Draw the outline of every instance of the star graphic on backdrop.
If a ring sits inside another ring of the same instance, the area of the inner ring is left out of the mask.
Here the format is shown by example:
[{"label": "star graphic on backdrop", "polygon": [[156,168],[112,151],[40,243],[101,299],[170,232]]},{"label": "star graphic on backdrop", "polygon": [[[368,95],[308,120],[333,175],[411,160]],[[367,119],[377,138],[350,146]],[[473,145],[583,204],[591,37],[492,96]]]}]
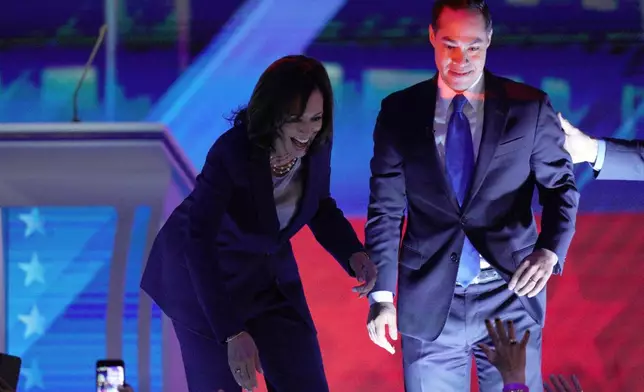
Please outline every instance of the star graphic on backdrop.
[{"label": "star graphic on backdrop", "polygon": [[25,272],[25,278],[24,283],[25,287],[29,287],[32,283],[37,282],[45,284],[44,271],[44,266],[40,262],[37,253],[33,253],[31,259],[29,263],[18,263],[18,267]]},{"label": "star graphic on backdrop", "polygon": [[24,235],[26,239],[37,232],[41,234],[45,234],[44,225],[44,221],[41,216],[38,208],[32,208],[30,212],[26,214],[19,214],[18,218],[25,224],[25,233]]},{"label": "star graphic on backdrop", "polygon": [[45,319],[40,313],[38,308],[35,304],[31,310],[29,314],[18,315],[18,319],[25,324],[25,328],[24,337],[26,339],[33,335],[43,335],[45,327]]},{"label": "star graphic on backdrop", "polygon": [[21,375],[25,377],[26,381],[25,389],[30,390],[36,387],[44,390],[44,385],[42,377],[42,372],[37,361],[33,359],[30,364],[30,367],[26,368],[23,367],[21,371]]},{"label": "star graphic on backdrop", "polygon": [[566,366],[566,369],[551,369],[557,372],[566,372],[567,368],[587,369],[586,378],[580,381],[585,385],[593,381],[597,386],[606,379],[605,374],[601,374],[605,360],[604,355],[593,341],[598,336],[607,328],[615,317],[623,310],[625,305],[622,301],[604,300],[594,300],[585,298],[581,290],[581,283],[582,274],[576,266],[572,264],[566,266],[566,273],[563,279],[554,275],[549,285],[555,286],[552,291],[553,295],[549,295],[547,308],[548,313],[560,315],[556,320],[550,318],[546,324],[544,335],[549,347],[556,347],[556,366]]}]

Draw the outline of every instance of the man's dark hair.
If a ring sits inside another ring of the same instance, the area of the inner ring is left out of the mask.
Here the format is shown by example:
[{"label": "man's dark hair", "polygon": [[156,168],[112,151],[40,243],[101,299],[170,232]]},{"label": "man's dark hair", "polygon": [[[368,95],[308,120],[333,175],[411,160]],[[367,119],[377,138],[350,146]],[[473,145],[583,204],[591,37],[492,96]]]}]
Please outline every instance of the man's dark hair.
[{"label": "man's dark hair", "polygon": [[492,19],[486,0],[436,0],[433,7],[431,25],[435,32],[439,30],[439,18],[442,12],[445,8],[449,8],[453,10],[468,10],[480,12],[484,19],[486,30],[491,32],[492,28]]},{"label": "man's dark hair", "polygon": [[333,129],[333,96],[331,84],[326,68],[317,60],[303,55],[290,55],[276,61],[267,68],[260,77],[254,89],[249,102],[247,106],[236,113],[233,120],[234,126],[245,126],[250,141],[266,150],[270,150],[281,128],[289,117],[294,115],[300,117],[305,110],[311,93],[318,89],[321,93],[323,98],[322,128],[310,146],[310,151],[332,139]]}]

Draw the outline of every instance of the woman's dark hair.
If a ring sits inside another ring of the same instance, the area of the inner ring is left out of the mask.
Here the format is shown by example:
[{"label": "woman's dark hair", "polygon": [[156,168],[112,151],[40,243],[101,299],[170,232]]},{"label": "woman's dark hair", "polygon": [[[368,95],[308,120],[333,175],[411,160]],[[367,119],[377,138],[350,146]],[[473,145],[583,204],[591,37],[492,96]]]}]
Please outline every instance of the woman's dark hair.
[{"label": "woman's dark hair", "polygon": [[233,126],[245,126],[250,141],[264,149],[269,150],[283,125],[289,116],[296,115],[301,116],[306,108],[310,96],[315,90],[319,90],[323,97],[323,105],[322,128],[310,146],[311,151],[332,139],[333,127],[333,95],[330,80],[327,72],[323,65],[317,60],[303,55],[290,55],[277,60],[266,69],[260,77],[254,89],[249,102],[247,106],[235,113],[233,120]]}]

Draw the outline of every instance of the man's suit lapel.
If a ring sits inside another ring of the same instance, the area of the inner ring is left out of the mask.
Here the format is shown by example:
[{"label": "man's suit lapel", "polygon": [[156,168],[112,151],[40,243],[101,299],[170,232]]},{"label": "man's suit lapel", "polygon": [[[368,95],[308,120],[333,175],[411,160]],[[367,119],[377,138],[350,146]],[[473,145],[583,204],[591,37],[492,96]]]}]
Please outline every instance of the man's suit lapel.
[{"label": "man's suit lapel", "polygon": [[456,197],[451,185],[448,180],[444,167],[441,163],[436,145],[436,140],[434,134],[434,120],[436,108],[438,73],[430,80],[426,88],[421,91],[423,95],[416,100],[416,103],[422,106],[413,111],[415,113],[428,113],[423,117],[424,127],[424,133],[423,135],[424,141],[422,145],[427,146],[427,153],[431,162],[429,166],[430,174],[430,178],[436,178],[443,190],[446,197],[457,211],[460,208]]},{"label": "man's suit lapel", "polygon": [[493,159],[496,149],[503,134],[507,120],[508,108],[507,102],[503,88],[498,80],[491,73],[486,71],[485,74],[485,91],[484,114],[484,121],[480,146],[469,194],[462,210],[466,209],[479,191],[488,171],[490,163]]}]

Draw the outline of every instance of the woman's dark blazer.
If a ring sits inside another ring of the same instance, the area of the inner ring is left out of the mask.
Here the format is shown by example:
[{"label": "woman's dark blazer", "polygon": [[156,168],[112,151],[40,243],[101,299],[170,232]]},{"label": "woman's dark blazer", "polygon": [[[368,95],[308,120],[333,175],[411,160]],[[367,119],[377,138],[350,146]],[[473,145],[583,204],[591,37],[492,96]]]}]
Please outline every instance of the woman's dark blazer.
[{"label": "woman's dark blazer", "polygon": [[289,240],[305,225],[309,226],[316,239],[340,264],[349,275],[354,276],[347,262],[353,253],[362,251],[363,247],[352,227],[330,194],[330,170],[331,142],[323,144],[303,158],[301,170],[306,171],[303,192],[299,207],[289,226],[280,231],[273,195],[273,186],[268,153],[250,142],[243,127],[235,127],[224,133],[211,148],[193,191],[173,212],[160,231],[153,245],[141,282],[141,287],[172,320],[198,333],[224,342],[226,338],[242,331],[247,320],[258,315],[286,299],[313,329],[313,324],[303,292],[297,266]]}]

